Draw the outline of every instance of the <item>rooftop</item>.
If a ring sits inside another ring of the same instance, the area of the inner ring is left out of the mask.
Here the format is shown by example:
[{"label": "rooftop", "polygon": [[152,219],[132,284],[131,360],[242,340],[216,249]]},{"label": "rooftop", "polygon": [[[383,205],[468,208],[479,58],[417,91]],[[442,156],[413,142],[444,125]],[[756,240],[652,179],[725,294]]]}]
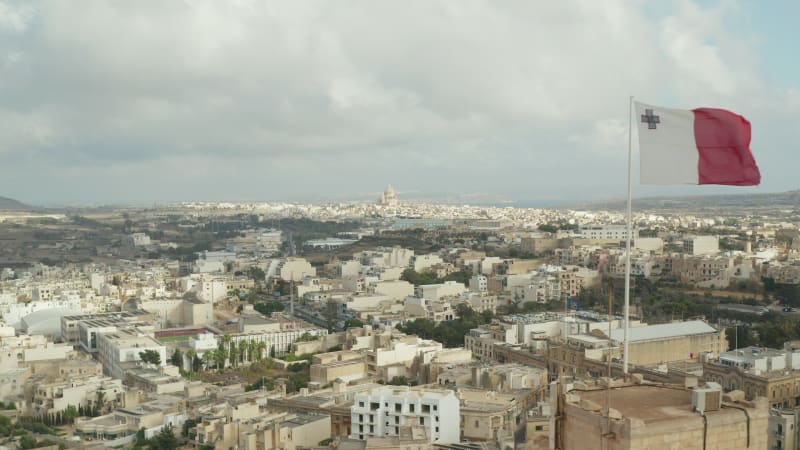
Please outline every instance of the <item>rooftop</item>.
[{"label": "rooftop", "polygon": [[[701,320],[692,321],[642,326],[629,328],[629,342],[656,340],[693,335],[715,333],[719,331]],[[623,341],[624,337],[624,329],[615,329],[611,331],[611,336],[614,341]]]},{"label": "rooftop", "polygon": [[[610,390],[610,407],[617,410],[625,417],[641,419],[646,422],[650,421],[691,416],[695,414],[691,409],[692,391],[684,389],[653,386],[629,386],[621,388],[615,388]],[[574,392],[583,400],[588,400],[605,407],[607,394],[605,389]]]}]

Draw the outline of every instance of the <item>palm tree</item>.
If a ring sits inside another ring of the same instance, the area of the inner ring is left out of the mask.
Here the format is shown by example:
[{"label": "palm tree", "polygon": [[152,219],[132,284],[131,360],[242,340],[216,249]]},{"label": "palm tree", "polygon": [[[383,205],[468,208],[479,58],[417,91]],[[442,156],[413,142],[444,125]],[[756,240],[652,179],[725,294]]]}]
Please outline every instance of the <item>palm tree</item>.
[{"label": "palm tree", "polygon": [[240,351],[236,343],[237,342],[231,342],[230,347],[229,356],[230,354],[230,361],[231,365],[235,368],[238,364],[239,357]]},{"label": "palm tree", "polygon": [[210,368],[210,362],[215,359],[214,358],[214,351],[213,350],[209,351],[206,351],[202,356],[202,360],[204,364],[204,370],[208,371]]},{"label": "palm tree", "polygon": [[256,345],[255,341],[250,340],[252,341],[248,341],[248,350],[247,359],[249,363],[252,363],[254,359],[254,353],[256,350]]},{"label": "palm tree", "polygon": [[192,372],[193,371],[193,367],[194,359],[196,355],[196,351],[191,348],[187,350],[186,355],[189,359],[190,363],[189,367],[189,371]]},{"label": "palm tree", "polygon": [[216,366],[219,371],[225,368],[225,364],[228,359],[228,351],[224,348],[219,348],[214,353],[214,358],[216,362]]},{"label": "palm tree", "polygon": [[102,390],[98,389],[97,391],[96,389],[95,406],[96,409],[99,415],[101,413],[104,408],[105,398],[106,393]]}]

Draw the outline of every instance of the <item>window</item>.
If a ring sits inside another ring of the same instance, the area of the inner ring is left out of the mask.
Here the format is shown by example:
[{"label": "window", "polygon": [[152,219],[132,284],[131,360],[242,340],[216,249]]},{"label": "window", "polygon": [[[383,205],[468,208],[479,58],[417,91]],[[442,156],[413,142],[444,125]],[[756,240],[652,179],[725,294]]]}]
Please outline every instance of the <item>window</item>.
[{"label": "window", "polygon": [[477,420],[475,420],[474,425],[475,428],[478,428],[479,426],[479,421]]},{"label": "window", "polygon": [[370,405],[370,409],[374,411],[375,410],[379,409],[379,403],[375,402],[371,402]]},{"label": "window", "polygon": [[423,404],[422,407],[422,412],[425,413],[430,413],[430,405]]},{"label": "window", "polygon": [[399,424],[399,416],[395,416],[395,424]]},{"label": "window", "polygon": [[439,427],[435,427],[435,432],[439,432]]},{"label": "window", "polygon": [[364,402],[359,402],[359,407],[364,407]]},{"label": "window", "polygon": [[543,431],[543,425],[536,425],[535,428],[536,431]]},{"label": "window", "polygon": [[400,413],[402,409],[402,405],[398,403],[396,404],[395,405],[395,412]]},{"label": "window", "polygon": [[414,413],[415,411],[415,404],[411,403],[413,404],[409,404],[409,409],[410,413]]}]

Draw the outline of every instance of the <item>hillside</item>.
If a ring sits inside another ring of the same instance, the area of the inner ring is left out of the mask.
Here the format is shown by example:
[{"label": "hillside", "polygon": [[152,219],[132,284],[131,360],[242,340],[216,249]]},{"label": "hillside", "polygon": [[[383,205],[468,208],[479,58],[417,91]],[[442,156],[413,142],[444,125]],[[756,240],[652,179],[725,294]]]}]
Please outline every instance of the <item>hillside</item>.
[{"label": "hillside", "polygon": [[[680,210],[734,208],[756,209],[781,207],[796,208],[800,206],[800,190],[795,190],[779,193],[707,195],[664,197],[634,198],[632,204],[634,210]],[[576,204],[568,207],[572,209],[607,210],[624,210],[627,202],[623,199],[614,199],[605,201]]]},{"label": "hillside", "polygon": [[37,208],[25,204],[13,199],[5,197],[0,196],[0,211],[33,211]]}]

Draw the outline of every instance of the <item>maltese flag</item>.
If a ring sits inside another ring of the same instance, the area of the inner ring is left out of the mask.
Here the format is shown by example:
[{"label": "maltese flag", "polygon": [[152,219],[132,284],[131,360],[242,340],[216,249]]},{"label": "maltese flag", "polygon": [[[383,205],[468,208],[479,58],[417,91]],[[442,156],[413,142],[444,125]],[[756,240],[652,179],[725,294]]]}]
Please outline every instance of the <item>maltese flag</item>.
[{"label": "maltese flag", "polygon": [[761,177],[760,172],[749,147],[751,136],[751,125],[745,118],[727,110],[711,108],[699,108],[692,110],[671,109],[635,102],[640,148],[640,184],[674,185],[679,184],[691,184],[696,185],[711,184],[744,186],[759,185]]}]

